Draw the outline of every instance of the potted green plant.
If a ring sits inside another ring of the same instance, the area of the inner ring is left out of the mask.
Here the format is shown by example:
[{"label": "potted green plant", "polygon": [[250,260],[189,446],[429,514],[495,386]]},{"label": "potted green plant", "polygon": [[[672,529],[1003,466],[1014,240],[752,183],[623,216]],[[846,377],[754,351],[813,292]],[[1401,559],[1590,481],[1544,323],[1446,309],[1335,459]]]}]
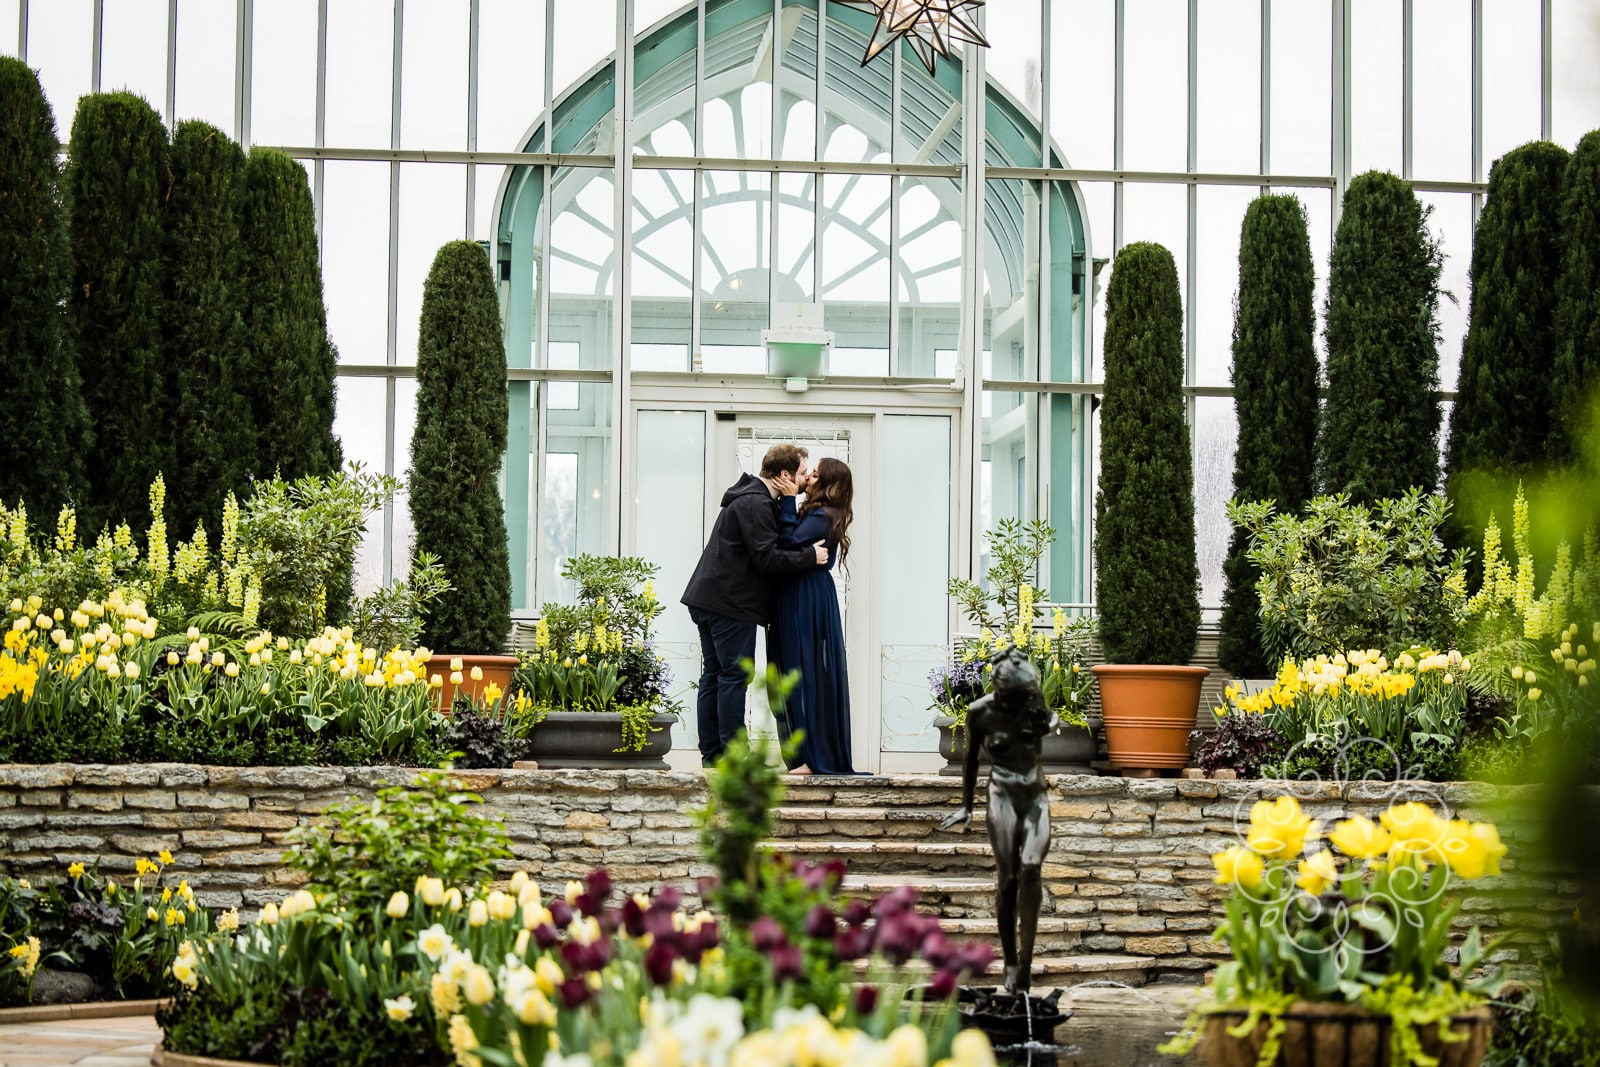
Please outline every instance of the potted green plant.
[{"label": "potted green plant", "polygon": [[1289,795],[1255,802],[1241,843],[1213,855],[1217,883],[1226,886],[1225,917],[1214,936],[1227,944],[1232,959],[1218,967],[1210,1000],[1192,1015],[1184,1031],[1161,1051],[1182,1054],[1203,1043],[1207,1062],[1228,1067],[1267,1067],[1272,1064],[1355,1067],[1403,1064],[1474,1067],[1482,1061],[1494,1022],[1486,1005],[1501,981],[1500,973],[1474,974],[1493,950],[1473,928],[1458,946],[1455,966],[1445,958],[1460,905],[1443,899],[1449,879],[1475,880],[1497,874],[1505,849],[1494,824],[1448,819],[1419,802],[1395,803],[1374,822],[1359,816],[1342,820],[1327,836],[1332,849],[1315,847],[1322,830]]},{"label": "potted green plant", "polygon": [[965,722],[969,703],[990,690],[989,657],[1013,644],[1027,653],[1039,673],[1046,703],[1057,716],[1061,725],[1044,738],[1042,753],[1046,772],[1092,774],[1097,751],[1089,711],[1095,681],[1086,664],[1094,627],[1090,618],[1068,619],[1060,607],[1054,610],[1050,634],[1035,631],[1036,605],[1048,600],[1047,591],[1036,586],[1043,554],[1055,538],[1055,530],[1045,522],[1004,519],[985,535],[991,553],[985,586],[965,579],[951,579],[946,590],[961,606],[965,620],[980,633],[958,641],[951,662],[930,672],[929,681],[940,752],[948,761],[940,774],[959,775],[966,745]]},{"label": "potted green plant", "polygon": [[507,441],[508,397],[499,305],[489,260],[477,243],[463,240],[446,243],[437,253],[424,286],[417,354],[417,419],[412,443],[409,506],[415,528],[415,551],[432,553],[452,586],[426,607],[423,640],[436,653],[431,668],[446,683],[437,688],[442,707],[449,708],[459,693],[476,700],[490,684],[509,691],[517,659],[503,653],[510,630],[511,585],[507,537],[497,475]]},{"label": "potted green plant", "polygon": [[545,604],[536,626],[533,650],[521,654],[515,677],[516,693],[509,706],[512,733],[527,740],[527,756],[544,768],[581,767],[664,768],[678,706],[667,694],[670,675],[664,659],[652,645],[652,623],[662,610],[651,581],[659,566],[641,558],[580,555],[567,560],[561,575],[578,587],[576,605]]},{"label": "potted green plant", "polygon": [[1096,598],[1099,638],[1106,663],[1092,668],[1099,681],[1109,760],[1116,767],[1149,773],[1186,766],[1206,668],[1190,666],[1200,624],[1191,449],[1183,393],[1182,310],[1175,263],[1168,249],[1154,243],[1134,243],[1119,253],[1106,297],[1105,384],[1101,415],[1101,469],[1096,507]]}]

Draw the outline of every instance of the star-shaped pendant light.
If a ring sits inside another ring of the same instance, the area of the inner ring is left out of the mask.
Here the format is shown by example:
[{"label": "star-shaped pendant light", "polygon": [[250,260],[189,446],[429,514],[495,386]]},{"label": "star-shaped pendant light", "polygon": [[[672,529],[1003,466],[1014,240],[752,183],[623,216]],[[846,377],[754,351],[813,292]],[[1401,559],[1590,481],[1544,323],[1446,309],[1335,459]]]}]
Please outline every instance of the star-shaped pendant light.
[{"label": "star-shaped pendant light", "polygon": [[907,40],[931,75],[938,56],[950,57],[954,45],[964,42],[986,47],[988,43],[976,26],[974,14],[984,4],[984,0],[835,0],[841,3],[873,12],[878,18],[861,65],[866,65],[898,39]]}]

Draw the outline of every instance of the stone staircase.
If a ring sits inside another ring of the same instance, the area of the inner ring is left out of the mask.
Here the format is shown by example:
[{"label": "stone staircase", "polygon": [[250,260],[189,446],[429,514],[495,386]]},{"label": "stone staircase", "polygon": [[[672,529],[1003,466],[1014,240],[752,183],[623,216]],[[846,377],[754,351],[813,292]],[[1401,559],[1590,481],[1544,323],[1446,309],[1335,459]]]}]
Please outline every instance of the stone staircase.
[{"label": "stone staircase", "polygon": [[[957,937],[986,940],[998,947],[994,902],[994,861],[985,830],[982,801],[967,832],[940,830],[939,823],[959,806],[960,788],[956,779],[927,776],[792,779],[782,805],[777,809],[771,850],[805,862],[844,861],[850,868],[843,886],[847,897],[874,898],[906,885],[917,891],[919,909],[940,917],[947,932]],[[1060,877],[1072,873],[1053,862],[1055,879],[1048,876],[1035,945],[1034,986],[1049,987],[1105,982],[1141,987],[1156,976],[1156,961],[1152,957],[1105,950],[1084,942],[1101,931],[1099,919],[1069,912],[1073,908],[1053,898],[1052,887],[1060,892]]]}]

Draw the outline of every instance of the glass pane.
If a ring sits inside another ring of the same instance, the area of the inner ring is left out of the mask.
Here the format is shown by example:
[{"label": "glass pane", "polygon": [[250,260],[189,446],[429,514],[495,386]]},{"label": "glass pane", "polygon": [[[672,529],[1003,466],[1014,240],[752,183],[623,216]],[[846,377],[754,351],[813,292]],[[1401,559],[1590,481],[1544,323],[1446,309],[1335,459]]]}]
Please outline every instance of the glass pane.
[{"label": "glass pane", "polygon": [[1554,25],[1552,87],[1554,140],[1571,148],[1586,131],[1600,127],[1600,65],[1594,61],[1600,53],[1600,18],[1595,18],[1593,0],[1553,0],[1552,15]]},{"label": "glass pane", "polygon": [[661,33],[666,34],[635,54],[634,136],[638,152],[649,155],[692,156],[697,154],[694,142],[694,94],[686,89],[693,85],[696,65],[697,12],[690,10],[684,18],[672,20],[670,33],[662,25],[653,32],[647,28],[668,13],[661,8],[669,2],[673,10],[680,6],[670,0],[657,0],[654,4],[640,6],[635,15],[636,34]]},{"label": "glass pane", "polygon": [[344,0],[327,8],[327,67],[325,139],[329,146],[384,148],[390,147],[392,100],[394,9],[393,0]]},{"label": "glass pane", "polygon": [[1039,204],[1039,184],[1017,180],[989,181],[986,200],[985,248],[983,262],[987,292],[986,313],[992,364],[985,377],[1007,380],[1036,380],[1039,374],[1038,304]]},{"label": "glass pane", "polygon": [[1306,208],[1309,238],[1316,277],[1314,305],[1318,325],[1314,336],[1319,358],[1325,358],[1325,338],[1322,327],[1327,291],[1329,262],[1331,252],[1333,191],[1329,189],[1299,189],[1293,191]]},{"label": "glass pane", "polygon": [[[1042,74],[1044,58],[1042,54],[1043,28],[1041,0],[1006,0],[1006,2],[990,4],[985,9],[985,36],[991,41],[986,60],[987,75],[1038,120],[1043,90]],[[1064,7],[1052,14],[1054,18],[1073,18],[1070,8]],[[1058,61],[1051,78],[1067,73],[1067,64]],[[1037,150],[1037,131],[1030,131],[1034,145]]]},{"label": "glass pane", "polygon": [[1254,188],[1201,186],[1198,190],[1196,295],[1190,313],[1195,323],[1195,350],[1189,354],[1194,370],[1192,381],[1198,385],[1229,385],[1231,380],[1231,349],[1234,301],[1238,286],[1238,260],[1241,226],[1246,209],[1259,192]]},{"label": "glass pane", "polygon": [[[334,431],[340,439],[345,463],[359,462],[367,473],[381,473],[385,468],[385,413],[388,393],[386,380],[380,378],[336,377],[335,382],[335,412]],[[388,535],[382,511],[369,518],[355,561],[355,590],[358,595],[368,594],[382,583],[383,546]]]},{"label": "glass pane", "polygon": [[1185,170],[1187,157],[1187,99],[1188,95],[1187,4],[1182,0],[1125,0],[1124,84],[1127,88],[1124,101],[1124,167],[1136,170]]},{"label": "glass pane", "polygon": [[479,0],[478,149],[486,151],[516,151],[524,148],[524,139],[539,121],[544,107],[546,14],[543,0]]},{"label": "glass pane", "polygon": [[1440,287],[1449,296],[1441,297],[1438,307],[1440,327],[1439,360],[1440,388],[1447,391],[1456,389],[1461,354],[1467,326],[1470,292],[1469,275],[1473,236],[1472,197],[1468,194],[1419,193],[1419,199],[1434,209],[1429,221],[1429,229],[1440,240],[1444,256]]},{"label": "glass pane", "polygon": [[1198,164],[1201,171],[1259,174],[1260,164],[1260,0],[1202,0],[1198,9]]},{"label": "glass pane", "polygon": [[555,28],[553,58],[554,87],[558,98],[594,67],[613,54],[616,41],[616,5],[608,0],[547,0],[555,4]]},{"label": "glass pane", "polygon": [[1091,283],[1093,287],[1092,302],[1093,324],[1088,381],[1103,381],[1104,285],[1109,276],[1105,271],[1114,253],[1113,240],[1114,188],[1111,183],[1082,183],[1075,185],[1086,207]]},{"label": "glass pane", "polygon": [[[817,74],[816,33],[816,13],[792,2],[783,8],[781,22],[783,61],[777,75],[781,104],[777,142],[779,158],[811,160],[816,158],[816,122],[815,89]],[[880,136],[878,140],[886,150],[887,139]],[[757,77],[763,76],[767,63]]]},{"label": "glass pane", "polygon": [[1490,163],[1510,149],[1539,137],[1541,102],[1541,26],[1537,11],[1523,0],[1484,0],[1483,73],[1483,155],[1486,180]]},{"label": "glass pane", "polygon": [[439,247],[449,241],[461,238],[464,217],[465,169],[463,165],[428,163],[402,163],[400,177],[398,267],[397,282],[397,362],[407,365],[415,361],[423,287],[426,276]]},{"label": "glass pane", "polygon": [[540,521],[539,594],[542,601],[571,602],[576,594],[570,583],[558,577],[567,558],[580,553],[608,553],[610,546],[610,510],[613,494],[610,473],[610,430],[611,386],[607,383],[577,383],[578,400],[573,410],[549,410],[547,449]]},{"label": "glass pane", "polygon": [[474,168],[474,210],[472,239],[482,242],[493,242],[498,234],[498,206],[499,188],[508,168],[503,166],[478,164]]},{"label": "glass pane", "polygon": [[693,233],[691,204],[696,176],[692,171],[642,170],[634,172],[631,352],[633,370],[689,371],[690,364]]},{"label": "glass pane", "polygon": [[[893,100],[893,65],[887,54],[862,67],[860,61],[867,46],[871,22],[864,14],[836,4],[828,4],[823,94],[824,122],[820,159],[857,161],[877,158],[890,147]],[[938,118],[928,118],[929,107],[918,92],[903,92],[900,98],[902,108],[911,110],[902,116],[903,153],[911,143],[920,148]],[[814,22],[806,19],[800,27],[800,35],[812,34],[813,57],[806,69],[814,74]]]},{"label": "glass pane", "polygon": [[20,0],[0,0],[0,54],[16,56],[18,52],[18,42],[17,33],[19,26]]},{"label": "glass pane", "polygon": [[[1220,608],[1223,590],[1222,566],[1233,533],[1223,507],[1232,494],[1237,423],[1232,398],[1195,397],[1196,423],[1193,436],[1194,447],[1197,553],[1201,582],[1201,605],[1207,609]],[[1207,619],[1216,616],[1208,610]]]},{"label": "glass pane", "polygon": [[[1039,394],[985,390],[983,394],[983,436],[980,482],[979,514],[983,529],[991,529],[1002,518],[1031,519],[1034,514],[1034,491],[1037,476],[1028,458],[1037,454],[1035,446]],[[986,573],[989,562],[987,548],[981,548],[980,573]],[[989,353],[985,353],[985,364],[989,363]]]},{"label": "glass pane", "polygon": [[[699,645],[697,628],[676,602],[678,592],[686,587],[705,541],[706,415],[701,411],[640,411],[637,415],[634,553],[662,567],[654,581],[658,597],[671,606],[656,622],[656,650],[666,657],[674,680],[668,691],[676,691],[695,679],[699,672]],[[683,724],[685,742],[692,733],[687,715]]]},{"label": "glass pane", "polygon": [[402,55],[401,147],[407,148],[466,148],[468,60],[470,17],[468,0],[432,0],[425,4],[410,4],[404,8]]},{"label": "glass pane", "polygon": [[1187,265],[1187,191],[1184,186],[1172,184],[1130,183],[1124,186],[1124,244],[1140,241],[1153,241],[1166,247],[1173,254],[1179,277],[1179,288],[1188,312]]},{"label": "glass pane", "polygon": [[887,415],[880,420],[881,461],[884,470],[917,471],[917,478],[891,478],[883,480],[880,543],[894,548],[881,556],[881,664],[882,750],[887,751],[934,751],[937,737],[929,726],[927,679],[929,672],[946,662],[949,652],[949,606],[943,590],[950,566],[950,525],[921,521],[930,507],[940,513],[950,500],[951,473],[950,421],[947,417]]},{"label": "glass pane", "polygon": [[554,185],[554,221],[551,228],[550,307],[550,340],[577,344],[576,368],[599,369],[611,367],[613,270],[613,179],[610,171],[569,168],[558,172]]},{"label": "glass pane", "polygon": [[1351,59],[1351,173],[1359,173],[1373,169],[1400,172],[1402,168],[1403,62],[1403,21],[1401,7],[1390,0],[1353,0]]},{"label": "glass pane", "polygon": [[1055,394],[1048,397],[1049,429],[1049,470],[1044,480],[1047,503],[1047,520],[1057,530],[1056,542],[1049,552],[1046,585],[1052,601],[1063,604],[1087,604],[1092,597],[1086,560],[1092,537],[1090,530],[1094,485],[1089,475],[1089,420],[1091,397]]},{"label": "glass pane", "polygon": [[168,0],[120,0],[106,5],[103,12],[101,85],[106,90],[125,89],[140,94],[160,108],[165,100],[166,82]]},{"label": "glass pane", "polygon": [[416,419],[418,384],[414,377],[394,378],[395,392],[394,446],[391,470],[402,479],[402,487],[395,495],[391,531],[391,580],[405,578],[410,572],[410,561],[415,539],[415,528],[410,510],[407,480],[411,470],[411,445]]},{"label": "glass pane", "polygon": [[889,373],[890,227],[890,180],[889,176],[833,175],[823,181],[823,296],[826,327],[836,335],[830,364],[832,373],[843,375],[885,375]]},{"label": "glass pane", "polygon": [[[37,70],[45,95],[51,104],[64,140],[76,109],[78,97],[90,91],[91,83],[93,6],[91,0],[56,0],[45,5],[34,0],[29,8],[27,64]],[[149,101],[160,111],[164,102],[160,98]]]},{"label": "glass pane", "polygon": [[[768,273],[771,253],[768,199],[771,187],[771,175],[746,172],[704,172],[701,257],[702,313],[701,334],[704,370],[760,373],[766,365],[759,333],[768,325]],[[713,111],[708,107],[708,124]]]},{"label": "glass pane", "polygon": [[176,117],[179,121],[192,118],[204,119],[233,136],[237,132],[234,128],[236,36],[236,6],[211,0],[178,0],[175,88]]},{"label": "glass pane", "polygon": [[318,0],[279,0],[269,8],[255,7],[252,32],[253,58],[252,62],[251,137],[254,144],[308,146],[315,142],[317,26]]},{"label": "glass pane", "polygon": [[[898,269],[899,315],[897,374],[915,377],[947,377],[954,374],[954,351],[958,349],[962,246],[960,185],[955,179],[901,179]],[[952,353],[947,365],[941,366],[936,353],[947,350]]]},{"label": "glass pane", "polygon": [[1413,104],[1413,175],[1420,178],[1447,180],[1471,180],[1471,0],[1415,0],[1414,25],[1418,40],[1427,42],[1425,47],[1414,47]]},{"label": "glass pane", "polygon": [[[776,262],[779,274],[775,299],[781,302],[812,301],[816,299],[816,282],[819,271],[831,268],[831,273],[824,273],[824,296],[828,299],[842,298],[828,291],[828,287],[843,270],[842,263],[819,263],[816,246],[817,203],[826,195],[839,196],[848,177],[840,176],[827,183],[822,175],[798,174],[778,175],[779,185]],[[831,218],[825,209],[824,217],[831,220],[830,230],[849,222]],[[824,253],[828,253],[831,237],[824,231]],[[887,233],[887,215],[883,226]]]},{"label": "glass pane", "polygon": [[1331,173],[1332,35],[1331,0],[1273,0],[1271,11],[1271,173],[1317,175]]},{"label": "glass pane", "polygon": [[1080,0],[1052,14],[1051,134],[1064,152],[1067,165],[1083,168],[1111,168],[1114,163],[1114,0]]},{"label": "glass pane", "polygon": [[329,161],[324,165],[324,185],[322,262],[330,333],[339,350],[339,360],[345,363],[383,363],[387,361],[388,288],[389,165],[384,163]]}]

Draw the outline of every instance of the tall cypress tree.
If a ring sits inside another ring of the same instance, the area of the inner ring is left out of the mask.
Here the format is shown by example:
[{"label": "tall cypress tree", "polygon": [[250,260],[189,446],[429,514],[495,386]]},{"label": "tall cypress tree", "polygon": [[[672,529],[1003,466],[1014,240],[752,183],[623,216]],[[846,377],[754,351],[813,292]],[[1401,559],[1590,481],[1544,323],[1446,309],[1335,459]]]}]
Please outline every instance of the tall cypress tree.
[{"label": "tall cypress tree", "polygon": [[1477,220],[1470,271],[1471,297],[1469,320],[1446,450],[1447,487],[1454,504],[1454,520],[1469,545],[1478,543],[1487,514],[1515,479],[1532,475],[1547,462],[1554,398],[1556,288],[1561,264],[1560,233],[1561,183],[1570,153],[1550,142],[1532,142],[1507,153],[1492,165],[1486,200]]},{"label": "tall cypress tree", "polygon": [[241,495],[259,464],[250,403],[245,392],[243,326],[239,311],[240,244],[238,218],[238,190],[244,159],[241,148],[213,126],[194,120],[181,123],[174,133],[170,153],[171,186],[164,207],[162,334],[164,364],[170,385],[168,404],[173,474],[167,478],[169,507],[174,528],[187,535],[202,520],[210,530],[219,529],[223,501],[230,491]]},{"label": "tall cypress tree", "polygon": [[1175,263],[1169,250],[1158,244],[1143,242],[1127,245],[1117,256],[1106,296],[1105,385],[1101,414],[1101,467],[1096,505],[1096,592],[1100,640],[1108,663],[1187,664],[1194,652],[1200,619],[1191,446],[1183,396],[1183,315]]},{"label": "tall cypress tree", "polygon": [[[1318,364],[1314,340],[1314,270],[1304,206],[1291,194],[1259,196],[1248,208],[1241,228],[1239,285],[1232,344],[1232,378],[1238,425],[1233,492],[1239,501],[1274,500],[1281,512],[1295,512],[1314,494]],[[1236,528],[1224,565],[1225,585],[1218,662],[1238,677],[1261,677],[1272,673],[1259,637],[1258,571],[1246,556],[1249,534]]]},{"label": "tall cypress tree", "polygon": [[171,435],[165,429],[163,401],[167,386],[161,372],[160,333],[162,246],[162,201],[167,188],[167,134],[159,115],[141,97],[125,92],[89,94],[80,99],[72,128],[64,185],[70,218],[72,269],[67,308],[68,328],[77,352],[85,402],[97,440],[93,461],[87,465],[88,500],[79,517],[90,536],[107,523],[139,520],[148,513],[148,490],[156,475],[171,467]]},{"label": "tall cypress tree", "polygon": [[497,477],[508,433],[508,393],[499,306],[489,259],[476,243],[464,240],[447,243],[437,253],[424,286],[417,359],[417,420],[413,438],[409,504],[416,532],[415,549],[436,554],[453,588],[428,609],[423,636],[428,647],[449,652],[492,653],[502,649],[510,628],[510,571],[506,530]]},{"label": "tall cypress tree", "polygon": [[1441,414],[1438,398],[1438,301],[1442,254],[1426,223],[1429,213],[1406,182],[1390,173],[1373,171],[1355,177],[1347,189],[1332,248],[1326,318],[1328,394],[1319,430],[1319,480],[1326,493],[1348,492],[1357,503],[1398,496],[1414,485],[1431,492],[1438,484],[1438,436]]},{"label": "tall cypress tree", "polygon": [[328,335],[313,204],[304,168],[300,163],[276,149],[252,148],[245,166],[240,221],[244,315],[250,364],[247,388],[262,452],[285,479],[336,471],[342,463],[341,445],[333,432],[336,353]]},{"label": "tall cypress tree", "polygon": [[1552,395],[1556,411],[1550,433],[1550,454],[1555,461],[1570,463],[1580,458],[1585,420],[1591,417],[1590,405],[1600,403],[1600,129],[1583,136],[1564,170],[1559,229],[1566,243],[1556,288],[1555,355],[1552,376]]},{"label": "tall cypress tree", "polygon": [[88,427],[75,356],[63,336],[62,304],[67,296],[69,256],[65,213],[61,206],[57,132],[53,114],[34,72],[17,59],[0,55],[0,357],[3,361],[0,383],[5,399],[0,405],[0,500],[13,506],[24,503],[36,518],[49,522],[63,502],[77,502],[82,493]]}]

